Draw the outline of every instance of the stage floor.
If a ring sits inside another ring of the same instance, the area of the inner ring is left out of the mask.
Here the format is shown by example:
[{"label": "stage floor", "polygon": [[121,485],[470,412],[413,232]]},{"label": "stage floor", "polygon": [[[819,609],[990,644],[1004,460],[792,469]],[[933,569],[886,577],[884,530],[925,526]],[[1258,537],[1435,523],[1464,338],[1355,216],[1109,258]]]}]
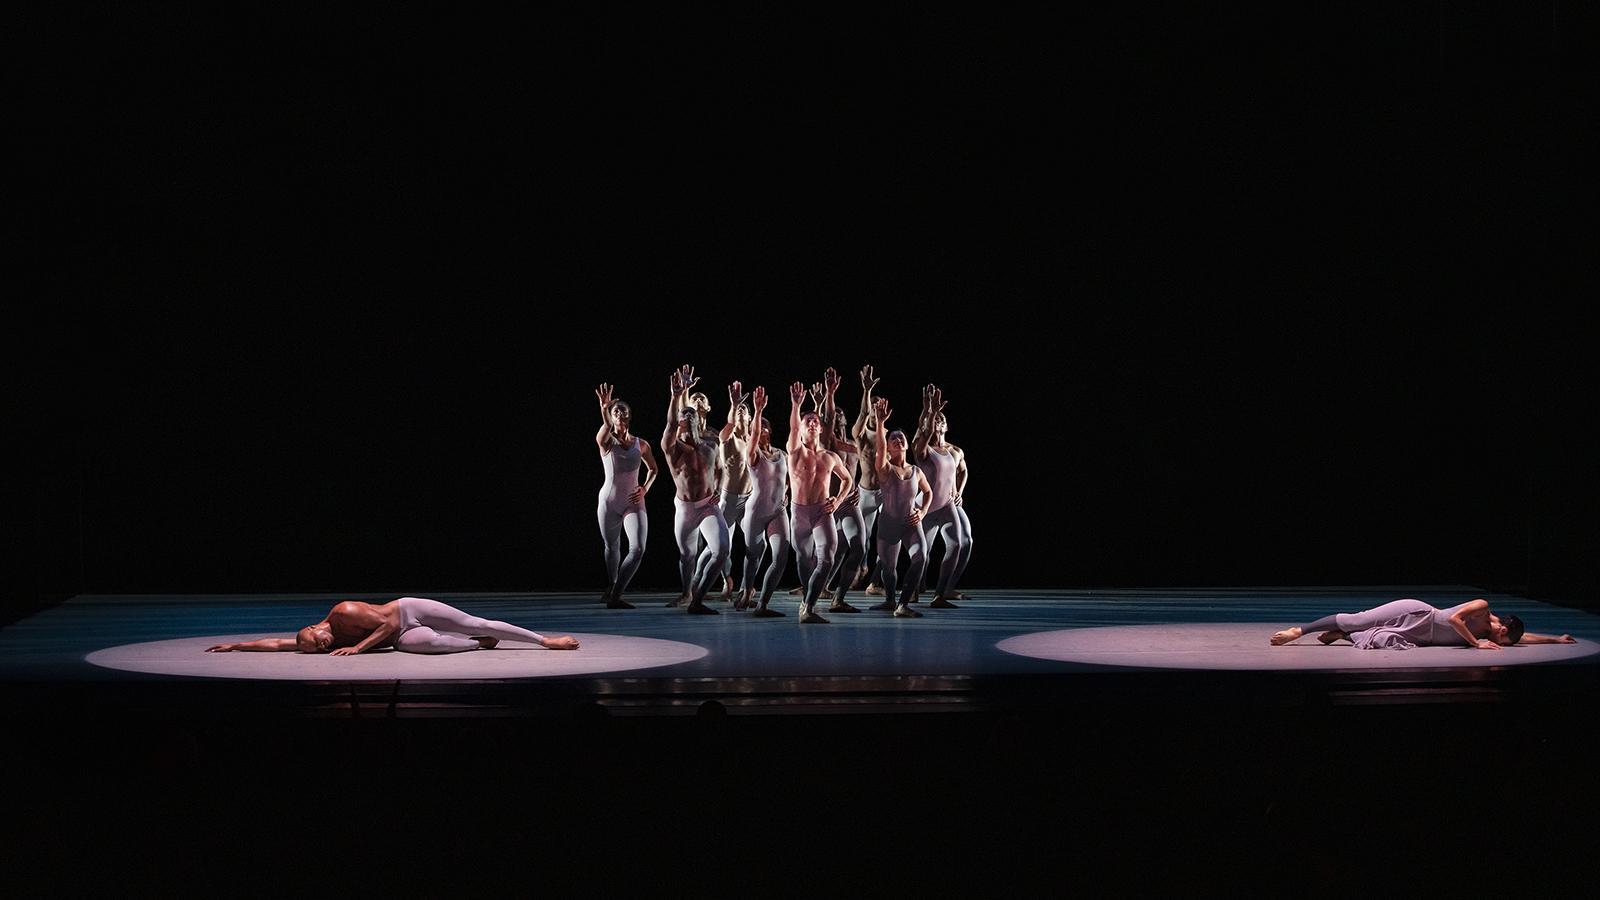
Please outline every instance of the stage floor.
[{"label": "stage floor", "polygon": [[[1437,848],[1492,846],[1512,881],[1566,860],[1587,867],[1576,837],[1600,803],[1591,725],[1600,703],[1600,616],[1490,593],[1494,607],[1522,615],[1534,631],[1578,636],[1567,657],[1437,648],[1402,652],[1266,645],[1272,630],[1326,613],[1409,595],[1442,605],[1486,593],[1458,586],[1131,591],[973,589],[969,605],[904,622],[868,612],[815,627],[739,615],[693,616],[663,606],[666,594],[635,594],[636,611],[604,611],[589,594],[433,594],[466,609],[552,633],[581,633],[593,659],[646,667],[499,677],[437,677],[459,666],[587,665],[582,654],[524,648],[433,657],[386,654],[346,658],[201,653],[213,636],[287,634],[326,612],[334,596],[81,596],[0,630],[0,702],[19,737],[0,744],[0,770],[51,787],[15,817],[28,828],[0,877],[47,892],[101,890],[108,870],[123,884],[213,883],[277,885],[304,860],[393,860],[377,869],[345,863],[318,877],[341,886],[454,889],[488,860],[513,859],[606,893],[646,896],[717,886],[771,895],[776,878],[807,894],[847,883],[890,895],[1015,894],[1101,885],[1112,896],[1147,894],[1142,880],[1169,870],[1232,895],[1280,882],[1284,859],[1308,865],[1295,890],[1314,896],[1349,891],[1342,856],[1377,841],[1420,882],[1457,878],[1462,857]],[[1106,631],[1108,662],[1069,662],[1008,653],[999,644],[1081,636]],[[87,661],[118,647],[132,660],[267,667],[229,677],[128,672]],[[1268,668],[1219,669],[1214,656],[1269,660]],[[1120,665],[1128,654],[1166,657],[1162,665]],[[324,675],[339,663],[362,677]],[[116,864],[82,865],[115,850]]]},{"label": "stage floor", "polygon": [[[693,616],[666,606],[667,593],[631,594],[635,610],[606,610],[590,594],[428,594],[473,613],[554,634],[576,634],[586,645],[576,653],[507,645],[498,650],[438,657],[384,652],[348,657],[202,652],[213,641],[291,633],[318,620],[337,599],[388,600],[396,595],[83,595],[0,630],[0,683],[111,688],[155,698],[222,694],[243,705],[257,696],[281,709],[358,709],[390,715],[493,715],[594,703],[612,713],[705,713],[705,703],[734,714],[815,711],[952,709],[974,706],[1192,698],[1281,701],[1404,702],[1504,698],[1524,689],[1588,689],[1600,675],[1600,616],[1465,586],[1368,586],[1360,587],[1122,590],[970,590],[973,599],[954,610],[925,610],[921,620],[896,619],[885,613],[831,614],[829,625],[798,625],[792,596],[774,600],[784,618],[757,619],[717,602],[718,616]],[[1334,611],[1357,610],[1405,596],[1443,606],[1485,595],[1496,610],[1519,614],[1533,631],[1578,637],[1577,645],[1518,646],[1498,652],[1443,647],[1384,652],[1318,644],[1309,636],[1288,647],[1269,647],[1271,631]],[[863,607],[877,599],[855,594],[851,602]]]}]

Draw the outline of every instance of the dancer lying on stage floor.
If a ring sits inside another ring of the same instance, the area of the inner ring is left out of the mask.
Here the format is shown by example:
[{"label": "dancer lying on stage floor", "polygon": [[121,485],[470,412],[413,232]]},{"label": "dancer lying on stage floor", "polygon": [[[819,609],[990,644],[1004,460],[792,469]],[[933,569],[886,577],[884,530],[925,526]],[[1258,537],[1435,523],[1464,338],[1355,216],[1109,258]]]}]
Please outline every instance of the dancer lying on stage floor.
[{"label": "dancer lying on stage floor", "polygon": [[499,640],[525,641],[555,650],[576,650],[580,643],[570,636],[550,638],[505,622],[482,619],[432,599],[405,597],[382,605],[356,601],[345,601],[334,606],[322,621],[301,629],[295,638],[266,638],[252,641],[214,645],[205,652],[247,651],[325,653],[336,656],[351,655],[389,646],[403,652],[435,654],[494,648]]},{"label": "dancer lying on stage floor", "polygon": [[1273,646],[1288,644],[1309,632],[1320,632],[1318,640],[1326,645],[1345,638],[1361,649],[1409,649],[1419,646],[1463,646],[1480,649],[1499,649],[1519,643],[1576,643],[1575,639],[1565,634],[1555,637],[1526,632],[1520,619],[1514,615],[1494,616],[1486,599],[1479,598],[1445,609],[1439,609],[1417,599],[1399,599],[1365,611],[1325,616],[1307,625],[1293,627],[1274,633],[1270,639]]}]

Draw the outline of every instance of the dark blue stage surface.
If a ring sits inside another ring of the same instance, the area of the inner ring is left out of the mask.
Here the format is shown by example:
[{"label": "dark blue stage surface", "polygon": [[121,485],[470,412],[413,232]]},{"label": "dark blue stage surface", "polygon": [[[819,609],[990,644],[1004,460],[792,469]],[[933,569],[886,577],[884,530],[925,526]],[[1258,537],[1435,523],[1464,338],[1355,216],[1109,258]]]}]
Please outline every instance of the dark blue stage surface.
[{"label": "dark blue stage surface", "polygon": [[[1404,686],[1391,702],[1459,696],[1463,682],[1481,689],[1509,678],[1590,682],[1600,671],[1600,619],[1589,613],[1460,585],[1136,590],[977,590],[959,610],[927,610],[920,620],[895,619],[885,613],[831,614],[832,625],[798,625],[790,596],[773,600],[785,618],[757,619],[716,602],[721,616],[692,616],[666,606],[667,593],[632,594],[635,610],[606,610],[590,594],[426,594],[486,618],[500,619],[550,634],[577,633],[589,642],[576,653],[510,649],[445,657],[380,652],[353,659],[277,654],[202,654],[210,638],[285,635],[319,619],[337,599],[388,600],[396,595],[83,595],[0,630],[0,679],[12,683],[153,687],[204,684],[247,705],[255,689],[303,690],[304,704],[324,708],[345,698],[397,712],[424,710],[431,715],[551,701],[597,701],[613,712],[692,711],[709,699],[734,712],[845,711],[853,708],[929,709],[980,703],[1007,705],[1039,698],[1045,685],[1056,702],[1073,694],[1073,684],[1094,685],[1099,703],[1108,701],[1103,687],[1142,684],[1127,700],[1178,690],[1249,698],[1293,678],[1296,690],[1313,683],[1326,690],[1381,684]],[[1272,630],[1332,612],[1368,608],[1398,597],[1415,597],[1441,607],[1485,595],[1496,611],[1521,615],[1531,632],[1578,637],[1580,644],[1481,651],[1454,648],[1378,651],[1318,647],[1309,636],[1295,647],[1267,647]],[[1085,657],[1041,658],[1000,649],[1021,636],[1090,631],[1111,640],[1110,651]],[[136,660],[128,672],[106,658],[147,642],[173,642],[165,654]],[[628,659],[629,646],[687,647],[677,660]],[[849,598],[860,607],[878,600],[858,594]],[[562,667],[580,662],[589,668],[575,673]]]}]

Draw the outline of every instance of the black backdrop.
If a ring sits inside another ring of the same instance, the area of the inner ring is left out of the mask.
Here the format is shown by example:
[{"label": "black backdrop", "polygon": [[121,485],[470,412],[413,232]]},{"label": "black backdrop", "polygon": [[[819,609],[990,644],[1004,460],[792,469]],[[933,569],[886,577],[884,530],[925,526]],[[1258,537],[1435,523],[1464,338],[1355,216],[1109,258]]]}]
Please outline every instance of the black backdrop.
[{"label": "black backdrop", "polygon": [[[22,223],[18,246],[37,250],[47,316],[24,330],[30,449],[12,612],[80,591],[396,591],[595,589],[604,585],[596,525],[595,383],[615,382],[648,440],[658,439],[671,367],[694,363],[721,416],[728,379],[780,388],[838,366],[853,406],[859,365],[875,364],[904,425],[925,382],[946,388],[954,440],[972,457],[973,584],[1121,586],[1465,582],[1585,605],[1596,603],[1588,324],[1559,305],[1593,248],[1579,216],[1593,201],[1579,125],[1592,116],[1592,23],[1573,5],[1394,4],[1378,9],[1285,4],[1181,12],[1135,3],[1096,13],[949,11],[907,5],[829,9],[590,7],[494,19],[458,10],[77,11],[30,23],[42,38],[23,65],[25,140],[50,216]],[[669,482],[651,495],[652,535],[636,590],[674,587]]]}]

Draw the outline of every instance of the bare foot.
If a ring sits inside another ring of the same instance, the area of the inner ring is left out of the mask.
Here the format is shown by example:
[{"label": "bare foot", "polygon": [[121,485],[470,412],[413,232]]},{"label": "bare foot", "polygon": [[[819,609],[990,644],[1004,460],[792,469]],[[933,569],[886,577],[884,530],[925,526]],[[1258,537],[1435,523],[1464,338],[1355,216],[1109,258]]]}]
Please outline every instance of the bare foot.
[{"label": "bare foot", "polygon": [[1274,633],[1271,638],[1271,645],[1276,646],[1283,645],[1291,642],[1302,636],[1303,632],[1300,627],[1296,626]]},{"label": "bare foot", "polygon": [[613,609],[634,609],[634,605],[618,597],[612,597],[606,601],[606,608]]},{"label": "bare foot", "polygon": [[725,581],[725,588],[720,594],[715,597],[716,600],[723,601],[731,600],[734,596],[733,587],[733,580],[730,578]]},{"label": "bare foot", "polygon": [[897,604],[891,600],[886,600],[879,604],[869,607],[871,611],[893,611],[898,608]]},{"label": "bare foot", "polygon": [[1319,634],[1318,641],[1324,645],[1328,645],[1340,640],[1346,639],[1347,635],[1343,632],[1338,630],[1330,630]]},{"label": "bare foot", "polygon": [[893,608],[893,614],[895,617],[908,618],[918,618],[923,617],[922,613],[912,609],[907,605],[901,604]]},{"label": "bare foot", "polygon": [[799,618],[799,622],[803,624],[829,624],[828,620],[813,611],[801,609]]},{"label": "bare foot", "polygon": [[788,593],[792,596],[803,595],[805,592],[805,585],[803,584],[792,589]]},{"label": "bare foot", "polygon": [[944,597],[938,597],[929,604],[930,608],[948,609],[959,608],[956,604]]},{"label": "bare foot", "polygon": [[837,613],[860,613],[860,609],[842,600],[838,600],[831,604],[826,610]]},{"label": "bare foot", "polygon": [[482,636],[473,638],[479,643],[478,649],[487,650],[495,648],[498,643],[498,639],[488,636]]},{"label": "bare foot", "polygon": [[686,608],[686,612],[690,614],[709,615],[719,615],[719,611],[706,606],[702,601],[691,601]]},{"label": "bare foot", "polygon": [[752,588],[742,591],[734,601],[733,608],[736,611],[742,611],[750,608],[755,605],[753,597],[754,591],[753,586]]},{"label": "bare foot", "polygon": [[674,608],[683,606],[690,601],[690,597],[687,595],[681,595],[676,598],[666,603],[665,606]]},{"label": "bare foot", "polygon": [[755,610],[752,614],[755,617],[782,617],[786,615],[782,612],[765,607],[762,607]]},{"label": "bare foot", "polygon": [[870,584],[865,588],[864,593],[874,596],[883,596],[885,592],[882,585],[874,584]]}]

